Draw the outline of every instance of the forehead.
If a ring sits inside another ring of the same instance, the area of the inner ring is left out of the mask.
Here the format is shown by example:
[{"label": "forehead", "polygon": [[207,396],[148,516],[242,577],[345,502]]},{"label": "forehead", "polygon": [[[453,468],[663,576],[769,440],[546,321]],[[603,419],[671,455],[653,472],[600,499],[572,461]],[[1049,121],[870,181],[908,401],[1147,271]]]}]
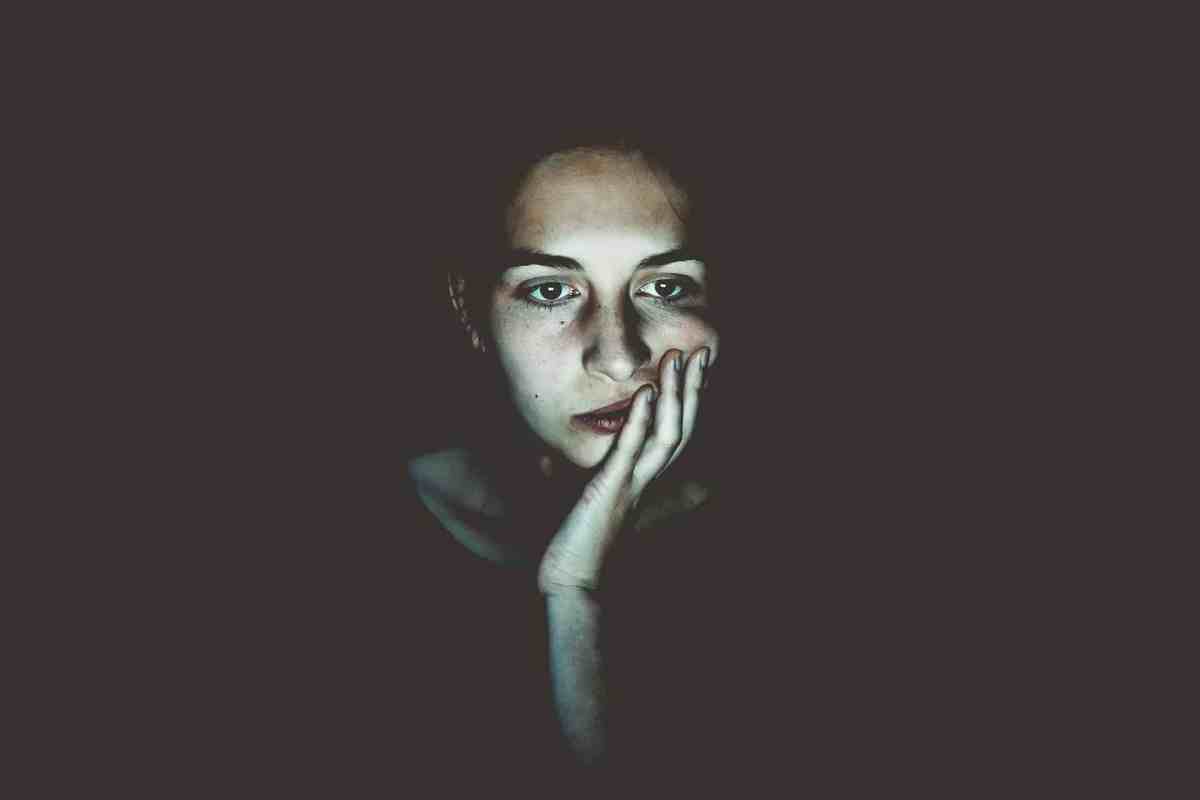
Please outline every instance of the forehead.
[{"label": "forehead", "polygon": [[508,228],[511,244],[516,247],[544,248],[554,242],[591,232],[622,233],[678,242],[684,239],[687,195],[662,171],[637,154],[600,151],[576,151],[548,157],[534,167],[518,189],[509,208]]}]

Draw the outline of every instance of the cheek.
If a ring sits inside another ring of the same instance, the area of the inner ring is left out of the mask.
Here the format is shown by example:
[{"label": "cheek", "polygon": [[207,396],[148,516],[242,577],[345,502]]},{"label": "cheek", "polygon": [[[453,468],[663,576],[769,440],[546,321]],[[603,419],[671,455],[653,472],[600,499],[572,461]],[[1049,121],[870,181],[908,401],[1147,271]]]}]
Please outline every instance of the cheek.
[{"label": "cheek", "polygon": [[656,350],[663,352],[672,348],[680,348],[688,355],[701,347],[710,347],[714,359],[718,350],[719,336],[715,328],[705,321],[697,318],[691,318],[684,320],[675,320],[655,332]]},{"label": "cheek", "polygon": [[566,326],[553,319],[544,321],[532,320],[515,315],[494,317],[494,335],[499,357],[519,402],[543,404],[554,395],[556,386],[566,374],[566,365],[570,357],[571,348],[564,340]]}]

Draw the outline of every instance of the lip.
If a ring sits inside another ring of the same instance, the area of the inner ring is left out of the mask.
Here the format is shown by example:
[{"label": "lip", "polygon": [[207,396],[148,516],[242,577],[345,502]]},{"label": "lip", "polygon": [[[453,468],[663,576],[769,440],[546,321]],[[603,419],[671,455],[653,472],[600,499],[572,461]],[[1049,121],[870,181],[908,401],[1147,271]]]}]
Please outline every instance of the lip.
[{"label": "lip", "polygon": [[625,399],[593,410],[574,415],[571,419],[573,425],[580,430],[599,435],[613,435],[619,432],[623,427],[627,417],[619,417],[614,420],[600,421],[595,415],[626,411],[632,406],[633,395]]},{"label": "lip", "polygon": [[622,400],[608,405],[575,415],[577,417],[601,414],[610,413],[627,409],[632,405],[634,396],[632,395]]}]

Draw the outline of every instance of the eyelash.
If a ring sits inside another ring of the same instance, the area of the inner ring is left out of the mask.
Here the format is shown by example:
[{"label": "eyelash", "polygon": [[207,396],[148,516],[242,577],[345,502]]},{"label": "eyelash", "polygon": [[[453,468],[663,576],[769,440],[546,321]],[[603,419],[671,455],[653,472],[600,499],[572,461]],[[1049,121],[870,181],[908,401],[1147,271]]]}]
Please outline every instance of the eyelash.
[{"label": "eyelash", "polygon": [[[653,295],[644,295],[661,304],[674,305],[697,294],[695,284],[686,278],[660,278],[649,282],[644,286],[649,286],[656,283],[665,282],[678,286],[682,291],[674,297],[666,298]],[[550,303],[534,299],[530,296],[541,287],[557,285],[569,287],[566,283],[555,281],[546,281],[524,289],[521,293],[521,299],[534,306],[544,310],[551,310],[566,304],[566,300]],[[580,296],[576,290],[574,294],[567,298]]]}]

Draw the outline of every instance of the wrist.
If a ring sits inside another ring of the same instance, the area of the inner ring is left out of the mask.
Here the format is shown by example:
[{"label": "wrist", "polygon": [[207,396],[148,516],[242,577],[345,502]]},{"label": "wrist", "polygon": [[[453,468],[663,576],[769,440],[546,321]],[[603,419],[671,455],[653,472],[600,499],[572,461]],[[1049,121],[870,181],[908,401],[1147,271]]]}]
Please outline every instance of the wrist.
[{"label": "wrist", "polygon": [[550,595],[566,592],[584,591],[595,592],[599,587],[599,576],[596,570],[583,570],[563,565],[552,553],[547,553],[539,566],[537,578],[539,592]]}]

